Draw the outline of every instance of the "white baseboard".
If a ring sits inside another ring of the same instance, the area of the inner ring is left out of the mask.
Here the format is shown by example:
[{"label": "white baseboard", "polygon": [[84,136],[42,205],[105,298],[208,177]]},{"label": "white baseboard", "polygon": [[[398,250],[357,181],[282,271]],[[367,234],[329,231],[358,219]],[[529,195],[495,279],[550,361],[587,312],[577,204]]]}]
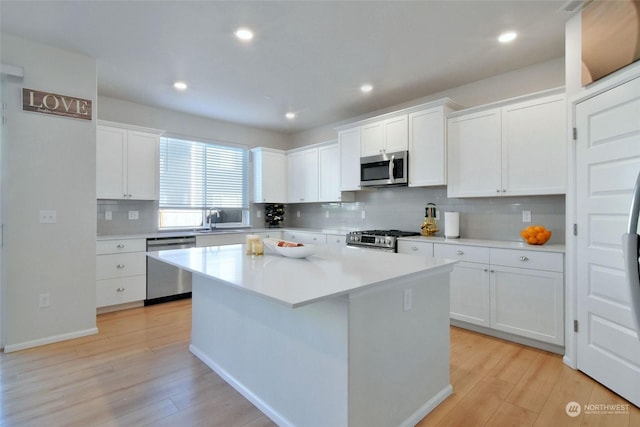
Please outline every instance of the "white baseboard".
[{"label": "white baseboard", "polygon": [[448,386],[444,388],[428,401],[413,414],[402,423],[401,423],[399,427],[412,427],[416,425],[426,416],[448,397],[453,393],[453,389],[451,383]]},{"label": "white baseboard", "polygon": [[68,340],[85,336],[96,334],[98,333],[98,327],[88,329],[69,333],[52,336],[35,340],[14,344],[5,345],[4,352],[7,353],[26,349],[44,345]]}]

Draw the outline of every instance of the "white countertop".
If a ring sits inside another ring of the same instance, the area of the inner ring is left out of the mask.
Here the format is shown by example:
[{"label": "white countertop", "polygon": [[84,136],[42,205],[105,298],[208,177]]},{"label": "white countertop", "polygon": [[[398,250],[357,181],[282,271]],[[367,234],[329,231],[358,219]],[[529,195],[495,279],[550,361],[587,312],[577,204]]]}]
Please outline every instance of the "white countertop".
[{"label": "white countertop", "polygon": [[399,238],[399,240],[448,244],[471,246],[477,246],[508,249],[528,250],[548,252],[554,252],[565,253],[565,245],[561,244],[555,244],[533,245],[528,244],[523,241],[503,241],[495,240],[473,239],[464,238],[452,239],[446,239],[443,237],[412,236],[408,237]]},{"label": "white countertop", "polygon": [[422,274],[431,270],[451,271],[455,261],[443,259],[389,253],[351,248],[347,247],[333,248],[323,245],[317,245],[318,252],[312,256],[305,259],[293,259],[266,252],[264,256],[246,256],[245,245],[228,245],[154,252],[148,252],[149,256],[190,271],[266,297],[294,308],[325,299],[351,293],[370,286],[389,283],[399,278]]}]

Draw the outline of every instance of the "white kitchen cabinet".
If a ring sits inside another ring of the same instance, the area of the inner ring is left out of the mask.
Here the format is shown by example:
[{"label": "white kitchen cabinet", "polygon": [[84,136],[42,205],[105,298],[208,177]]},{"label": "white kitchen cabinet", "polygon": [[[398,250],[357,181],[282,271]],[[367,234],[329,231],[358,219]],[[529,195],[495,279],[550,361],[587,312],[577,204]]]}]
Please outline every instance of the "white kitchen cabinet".
[{"label": "white kitchen cabinet", "polygon": [[461,261],[455,265],[450,280],[450,318],[486,327],[491,327],[490,287],[489,272],[490,253],[489,248],[450,244],[434,244],[434,257],[454,259]]},{"label": "white kitchen cabinet", "polygon": [[341,191],[357,191],[361,189],[360,184],[360,162],[361,140],[361,127],[355,127],[350,129],[342,130],[338,132],[338,138],[340,149],[340,187]]},{"label": "white kitchen cabinet", "polygon": [[400,116],[386,119],[371,123],[364,124],[361,129],[361,156],[363,157],[381,154],[381,153],[390,152],[404,151],[408,149],[408,116],[405,114]]},{"label": "white kitchen cabinet", "polygon": [[397,243],[397,249],[398,253],[414,255],[420,255],[422,256],[433,257],[434,244],[429,242],[421,242],[409,240],[399,240]]},{"label": "white kitchen cabinet", "polygon": [[281,230],[273,229],[275,230],[263,231],[265,232],[251,233],[252,234],[257,234],[262,239],[270,238],[275,239],[282,239],[282,230]]},{"label": "white kitchen cabinet", "polygon": [[447,183],[447,164],[446,117],[457,106],[448,100],[439,103],[440,105],[433,106],[408,114],[409,174],[409,180],[408,184],[410,187],[444,185]]},{"label": "white kitchen cabinet", "polygon": [[326,238],[326,243],[331,246],[345,246],[346,244],[346,234],[328,234],[324,237]]},{"label": "white kitchen cabinet", "polygon": [[319,198],[319,191],[318,179],[319,175],[318,148],[316,147],[288,153],[287,157],[288,169],[288,203],[301,203],[318,202]]},{"label": "white kitchen cabinet", "polygon": [[505,102],[493,107],[480,107],[452,114],[448,120],[448,167],[447,190],[448,197],[468,197],[561,194],[565,192],[566,146],[565,98],[563,93],[547,94],[543,96],[532,96],[520,101]]},{"label": "white kitchen cabinet", "polygon": [[97,241],[96,248],[96,307],[99,308],[146,300],[146,239],[115,239]]},{"label": "white kitchen cabinet", "polygon": [[253,201],[256,203],[285,203],[287,200],[287,156],[285,151],[278,150],[262,147],[251,149],[253,160]]},{"label": "white kitchen cabinet", "polygon": [[327,242],[326,235],[322,233],[318,233],[302,231],[298,231],[284,230],[282,234],[283,241],[284,240],[306,244],[326,244]]},{"label": "white kitchen cabinet", "polygon": [[242,244],[246,242],[245,233],[235,232],[231,233],[218,233],[198,235],[196,237],[196,247],[219,246],[237,244]]},{"label": "white kitchen cabinet", "polygon": [[491,249],[491,328],[558,345],[564,345],[564,298],[563,254],[499,249]]},{"label": "white kitchen cabinet", "polygon": [[138,130],[142,128],[131,129],[113,124],[99,124],[97,128],[96,165],[96,190],[98,199],[120,199],[157,200],[159,196],[159,139],[162,132],[152,129]]},{"label": "white kitchen cabinet", "polygon": [[331,144],[318,147],[318,166],[319,170],[318,177],[319,196],[318,199],[321,202],[335,202],[341,200],[340,177],[340,149],[338,144]]}]

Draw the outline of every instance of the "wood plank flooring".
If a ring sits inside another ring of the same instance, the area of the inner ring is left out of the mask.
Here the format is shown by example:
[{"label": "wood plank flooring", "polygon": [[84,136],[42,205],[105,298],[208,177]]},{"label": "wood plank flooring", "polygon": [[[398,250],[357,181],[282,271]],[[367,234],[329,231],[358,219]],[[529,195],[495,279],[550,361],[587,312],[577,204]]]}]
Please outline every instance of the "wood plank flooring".
[{"label": "wood plank flooring", "polygon": [[[183,300],[170,303],[98,315],[99,334],[8,354],[0,353],[0,427],[45,426],[183,426],[260,427],[275,426],[270,420],[188,351],[191,322],[191,300]],[[455,393],[419,423],[419,427],[438,426],[640,426],[640,410],[632,405],[621,414],[583,414],[571,419],[565,412],[567,402],[629,405],[626,401],[584,375],[565,366],[560,356],[451,327],[451,376]]]}]

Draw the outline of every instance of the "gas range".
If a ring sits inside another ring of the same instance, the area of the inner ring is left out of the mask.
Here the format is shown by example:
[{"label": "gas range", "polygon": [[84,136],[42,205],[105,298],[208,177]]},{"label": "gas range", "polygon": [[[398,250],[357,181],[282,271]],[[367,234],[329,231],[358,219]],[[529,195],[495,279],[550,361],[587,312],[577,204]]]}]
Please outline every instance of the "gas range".
[{"label": "gas range", "polygon": [[349,232],[346,236],[346,242],[348,246],[371,249],[382,250],[388,252],[397,252],[397,239],[400,237],[416,236],[421,234],[417,232],[411,232],[396,230],[366,230],[364,231],[359,231]]}]

